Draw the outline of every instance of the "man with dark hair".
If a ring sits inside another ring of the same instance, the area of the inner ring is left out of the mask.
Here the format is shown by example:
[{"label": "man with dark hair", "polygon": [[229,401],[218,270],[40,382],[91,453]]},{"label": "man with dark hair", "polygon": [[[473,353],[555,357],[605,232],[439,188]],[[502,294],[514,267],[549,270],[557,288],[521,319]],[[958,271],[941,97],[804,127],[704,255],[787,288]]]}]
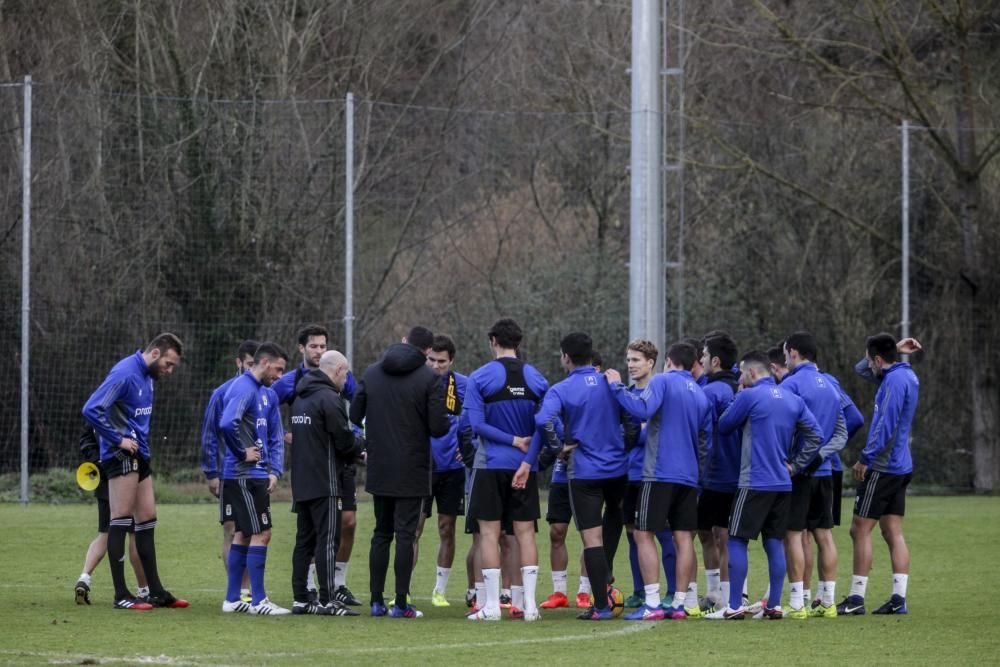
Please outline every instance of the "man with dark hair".
[{"label": "man with dark hair", "polygon": [[[569,493],[574,516],[584,546],[583,557],[593,588],[593,606],[578,617],[583,620],[608,620],[614,617],[608,601],[608,588],[610,581],[610,566],[603,542],[604,514],[621,513],[621,503],[627,483],[627,461],[623,425],[627,430],[631,445],[638,436],[637,427],[616,402],[607,382],[592,365],[592,342],[589,335],[579,332],[567,334],[560,343],[561,364],[568,374],[567,378],[553,386],[546,394],[541,407],[535,418],[536,427],[545,431],[548,447],[562,449],[568,456]],[[563,423],[565,445],[556,436],[556,419]]]},{"label": "man with dark hair", "polygon": [[[342,603],[354,606],[362,604],[347,587],[346,582],[349,563],[353,548],[356,526],[357,497],[356,484],[356,467],[353,461],[344,463],[338,470],[341,476],[336,485],[341,499],[339,546],[334,570],[335,586],[333,598]],[[281,404],[290,406],[295,399],[298,382],[308,373],[318,368],[321,357],[328,349],[329,335],[326,328],[318,324],[307,324],[301,328],[297,334],[298,349],[303,363],[292,372],[286,373],[271,386]],[[338,391],[348,401],[353,399],[356,389],[356,379],[349,369],[346,382]],[[309,567],[307,587],[314,600],[317,596],[315,563]],[[293,436],[291,429],[285,432],[285,445],[291,445]]]},{"label": "man with dark hair", "polygon": [[[292,405],[290,418],[294,444],[291,463],[293,500],[296,506],[297,526],[292,579],[294,599],[292,614],[315,614],[341,616],[359,616],[358,612],[334,598],[335,587],[334,570],[339,540],[341,501],[338,488],[341,467],[361,454],[365,443],[353,433],[349,423],[346,404],[340,393],[346,384],[349,367],[348,361],[339,351],[327,350],[321,357],[317,369],[311,371],[296,385],[296,397]],[[307,576],[310,566],[310,560],[314,560],[319,585],[318,600],[312,600],[307,589]]]},{"label": "man with dark hair", "polygon": [[[212,393],[205,411],[202,429],[201,468],[207,480],[210,493],[219,499],[219,521],[223,528],[222,559],[224,567],[228,567],[230,549],[235,531],[235,524],[232,507],[232,500],[224,495],[220,472],[224,451],[220,444],[224,438],[220,425],[222,414],[224,396],[234,380],[248,370],[253,364],[254,355],[260,343],[253,340],[245,340],[239,345],[235,361],[236,375],[219,385]],[[248,573],[244,572],[240,598],[245,602],[250,602]]]},{"label": "man with dark hair", "polygon": [[738,355],[736,344],[727,334],[706,337],[703,345],[701,361],[707,382],[703,389],[712,409],[713,427],[713,439],[701,493],[698,500],[698,534],[701,542],[708,590],[703,611],[725,606],[729,600],[728,549],[728,518],[739,479],[741,438],[738,431],[724,436],[717,431],[718,420],[733,401],[740,379],[732,370]]},{"label": "man with dark hair", "polygon": [[705,375],[705,369],[701,362],[701,352],[703,345],[703,339],[689,337],[684,338],[682,342],[690,346],[695,350],[695,359],[690,371],[692,376],[699,386],[704,387],[707,383],[708,379]]},{"label": "man with dark hair", "polygon": [[[358,426],[366,423],[368,472],[366,488],[372,495],[376,523],[373,533],[369,560],[370,570],[371,615],[398,618],[416,618],[423,615],[406,601],[413,567],[414,539],[423,501],[431,492],[431,438],[445,436],[451,427],[445,407],[445,396],[439,377],[427,364],[427,354],[433,346],[433,335],[423,327],[413,327],[403,342],[388,347],[381,360],[366,369],[350,407],[350,420]],[[395,567],[395,604],[387,608],[384,598],[385,581],[389,563],[389,549],[394,536],[396,540]]]},{"label": "man with dark hair", "polygon": [[855,368],[862,377],[879,384],[875,399],[875,409],[866,444],[852,470],[854,479],[859,482],[855,502],[851,531],[854,555],[852,584],[849,596],[837,606],[838,615],[861,615],[865,613],[864,599],[872,561],[871,533],[877,523],[889,549],[893,575],[893,592],[891,598],[873,613],[878,614],[908,614],[906,599],[910,558],[903,532],[906,490],[911,478],[913,467],[909,440],[919,395],[919,381],[909,363],[899,360],[899,354],[910,354],[923,349],[915,339],[907,338],[897,342],[891,334],[883,333],[868,338],[866,342],[866,357]]},{"label": "man with dark hair", "polygon": [[[645,599],[643,605],[627,617],[632,620],[683,619],[690,615],[701,616],[697,599],[687,600],[689,579],[696,562],[692,536],[697,527],[697,497],[709,450],[712,427],[712,414],[708,399],[691,374],[697,352],[689,343],[674,343],[666,353],[665,372],[654,377],[638,397],[625,389],[617,372],[609,371],[607,375],[615,398],[631,415],[647,424],[642,476],[643,485],[637,505],[635,537],[644,584]],[[672,604],[660,607],[659,564],[653,539],[656,532],[668,526],[671,530],[676,548],[676,587]]]},{"label": "man with dark hair", "polygon": [[542,439],[535,426],[534,416],[548,388],[547,380],[534,368],[517,357],[522,337],[521,328],[513,319],[506,318],[496,321],[487,335],[494,359],[469,375],[465,405],[472,431],[481,439],[475,458],[472,488],[467,509],[470,518],[477,520],[480,531],[480,558],[486,590],[486,606],[467,616],[471,620],[500,621],[500,556],[497,547],[503,520],[512,521],[520,552],[524,590],[523,620],[532,621],[540,618],[535,599],[538,568],[535,522],[540,516],[536,470]]},{"label": "man with dark hair", "polygon": [[[287,362],[287,353],[275,343],[265,342],[257,348],[251,368],[232,382],[224,397],[220,427],[226,447],[222,476],[225,496],[231,498],[236,530],[229,555],[226,597],[222,605],[223,613],[248,613],[258,615],[287,615],[290,611],[271,602],[265,593],[264,580],[268,545],[273,524],[269,497],[283,471],[284,457],[284,441],[277,398],[270,387],[284,372]],[[251,604],[240,600],[240,588],[244,568],[248,571],[251,584]]]},{"label": "man with dark hair", "polygon": [[[727,435],[742,427],[743,434],[739,486],[730,512],[728,549],[729,555],[730,597],[727,606],[707,615],[711,620],[742,620],[748,613],[743,603],[742,587],[748,568],[747,543],[762,533],[768,561],[770,585],[768,599],[771,606],[765,606],[758,615],[767,619],[780,619],[783,615],[780,604],[786,567],[783,545],[791,490],[791,476],[800,472],[808,465],[822,444],[821,428],[800,397],[777,386],[770,372],[768,355],[753,351],[743,356],[740,364],[742,389],[718,421],[719,433]],[[807,441],[793,457],[792,450],[796,435],[801,432]]]},{"label": "man with dark hair", "polygon": [[[818,350],[814,337],[809,332],[795,332],[784,341],[785,366],[789,371],[780,385],[801,397],[821,427],[823,442],[819,451],[803,473],[792,477],[792,495],[785,543],[790,593],[788,618],[803,620],[809,615],[804,597],[805,559],[803,544],[804,531],[811,532],[819,545],[821,572],[820,595],[822,604],[812,612],[816,617],[836,618],[834,599],[836,578],[837,552],[832,533],[833,521],[833,497],[831,457],[838,455],[847,442],[847,430],[842,408],[841,392],[818,369],[815,363]],[[805,443],[800,437],[795,444],[796,451]]]},{"label": "man with dark hair", "polygon": [[433,471],[431,495],[426,499],[420,519],[417,533],[419,541],[426,518],[431,516],[433,503],[437,502],[439,546],[436,565],[436,580],[431,599],[433,606],[450,606],[445,594],[455,555],[455,530],[457,517],[464,514],[465,467],[460,451],[460,416],[466,392],[467,377],[452,370],[456,352],[455,344],[449,336],[437,335],[427,356],[427,364],[440,376],[445,395],[445,406],[449,416],[450,428],[446,436],[432,438]]},{"label": "man with dark hair", "polygon": [[[155,553],[154,530],[156,523],[156,507],[150,467],[149,426],[152,411],[154,382],[171,374],[180,362],[183,349],[180,339],[172,333],[164,333],[155,337],[146,348],[118,362],[83,407],[83,415],[99,435],[100,465],[109,481],[111,516],[108,532],[108,556],[115,589],[114,609],[148,610],[155,606],[179,608],[188,606],[188,602],[176,598],[164,589],[159,579]],[[137,549],[150,587],[150,604],[136,602],[127,589],[124,576],[125,533],[134,525]]]},{"label": "man with dark hair", "polygon": [[775,382],[780,383],[788,373],[788,369],[785,364],[785,359],[783,347],[783,342],[779,345],[769,348],[766,353],[768,360],[768,365],[770,373],[774,377]]}]

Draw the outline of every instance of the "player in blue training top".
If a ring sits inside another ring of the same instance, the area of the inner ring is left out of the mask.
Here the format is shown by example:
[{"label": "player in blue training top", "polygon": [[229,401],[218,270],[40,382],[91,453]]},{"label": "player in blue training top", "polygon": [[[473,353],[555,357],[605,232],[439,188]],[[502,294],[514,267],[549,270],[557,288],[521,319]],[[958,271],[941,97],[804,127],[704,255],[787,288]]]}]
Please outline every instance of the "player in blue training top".
[{"label": "player in blue training top", "polygon": [[[645,390],[638,396],[626,390],[615,373],[608,373],[616,399],[630,414],[646,423],[646,438],[642,472],[642,486],[636,510],[635,536],[644,583],[645,603],[626,618],[633,620],[683,619],[689,615],[700,616],[697,599],[687,600],[689,579],[696,562],[692,536],[697,527],[697,497],[708,456],[712,429],[712,411],[708,400],[690,372],[698,355],[696,349],[687,343],[676,343],[667,350],[664,373],[654,376]],[[664,607],[660,605],[659,565],[653,540],[654,534],[670,524],[677,554],[676,571],[676,589],[672,602]]]},{"label": "player in blue training top", "polygon": [[[170,333],[163,333],[155,337],[146,348],[118,362],[83,406],[83,416],[95,429],[99,439],[100,465],[109,481],[109,494],[111,517],[108,532],[108,555],[115,592],[114,608],[144,610],[157,606],[180,608],[189,606],[187,602],[176,598],[164,589],[159,579],[155,553],[154,530],[156,523],[156,507],[150,467],[149,426],[153,403],[154,382],[171,374],[180,362],[183,346],[178,337]],[[150,588],[149,603],[137,602],[127,590],[124,574],[125,535],[134,523],[136,547]]]},{"label": "player in blue training top", "polygon": [[[813,534],[819,546],[824,573],[821,589],[827,588],[836,581],[837,552],[832,534],[833,520],[832,457],[837,455],[847,443],[847,428],[843,413],[841,393],[814,364],[818,351],[815,339],[810,333],[802,331],[791,334],[784,342],[782,347],[788,372],[780,384],[782,388],[793,392],[801,398],[817,420],[822,430],[823,444],[804,472],[792,478],[793,488],[785,542],[790,594],[788,618],[804,621],[809,615],[804,597],[805,560],[803,537],[806,530]],[[836,609],[833,602],[833,591],[827,591],[827,603],[813,609],[813,616],[836,618]],[[796,443],[796,451],[803,443],[800,437]]]},{"label": "player in blue training top", "polygon": [[[742,587],[748,568],[747,552],[748,542],[762,533],[769,566],[769,605],[762,608],[759,617],[779,620],[783,615],[780,604],[786,569],[786,563],[782,541],[785,535],[792,487],[791,477],[805,469],[823,443],[821,428],[800,397],[777,386],[771,374],[767,354],[754,351],[743,356],[740,364],[742,389],[717,423],[722,436],[742,428],[741,466],[737,492],[730,512],[728,549],[729,553],[730,599],[727,606],[705,616],[714,620],[742,620],[748,613],[743,603]],[[805,443],[793,456],[793,446],[798,433],[803,433]]]},{"label": "player in blue training top", "polygon": [[898,342],[890,334],[882,333],[868,338],[866,342],[866,358],[856,365],[856,370],[861,376],[880,384],[875,399],[875,408],[866,444],[852,470],[854,479],[859,482],[855,502],[851,533],[853,543],[854,565],[850,594],[836,607],[839,615],[860,615],[865,613],[864,599],[872,561],[871,533],[877,523],[889,548],[893,576],[893,592],[891,598],[872,613],[879,614],[904,614],[908,612],[906,598],[910,557],[903,533],[906,489],[910,481],[913,469],[910,447],[910,435],[919,395],[919,381],[909,363],[900,360],[899,354],[910,354],[923,349],[915,339],[908,338]]},{"label": "player in blue training top", "polygon": [[[207,481],[210,493],[219,500],[219,522],[223,527],[222,560],[224,567],[228,568],[229,552],[235,531],[235,524],[232,508],[232,499],[228,499],[223,492],[221,473],[222,462],[225,448],[220,423],[222,415],[223,399],[233,381],[253,365],[253,357],[260,342],[252,340],[245,340],[240,344],[235,361],[236,375],[219,385],[212,393],[206,408],[202,428],[201,467]],[[250,602],[248,573],[244,572],[241,590],[241,599],[246,602]]]},{"label": "player in blue training top", "polygon": [[[456,352],[455,344],[449,336],[435,334],[431,349],[427,356],[427,364],[440,376],[445,392],[445,406],[451,426],[447,436],[431,438],[431,449],[433,460],[431,495],[424,502],[414,544],[416,552],[426,519],[431,516],[433,503],[437,503],[439,546],[437,554],[435,584],[431,597],[432,606],[451,606],[446,597],[446,589],[450,576],[455,554],[455,531],[458,516],[464,515],[465,497],[465,465],[460,454],[460,417],[466,393],[467,377],[452,370]],[[414,563],[416,568],[417,556],[415,552]]]},{"label": "player in blue training top", "polygon": [[[341,520],[338,552],[335,559],[333,600],[356,607],[361,603],[346,585],[348,567],[353,549],[357,519],[356,465],[352,462],[341,466],[337,486],[341,501]],[[296,396],[296,386],[303,376],[319,368],[321,356],[329,349],[329,334],[326,328],[318,324],[309,324],[302,327],[297,334],[298,351],[302,357],[302,364],[293,371],[285,373],[271,386],[281,404],[291,406]],[[353,373],[349,370],[346,383],[340,393],[348,402],[354,398],[357,386]],[[309,566],[307,585],[311,600],[317,600],[316,568],[314,563]],[[292,433],[290,429],[285,432],[285,444],[289,446],[292,442]]]},{"label": "player in blue training top", "polygon": [[592,587],[593,606],[577,617],[583,620],[606,620],[614,618],[608,599],[610,565],[603,541],[604,529],[604,512],[621,514],[621,504],[627,484],[628,463],[623,427],[633,446],[638,436],[638,428],[634,421],[628,418],[615,400],[607,380],[592,366],[593,348],[591,336],[580,332],[567,334],[560,342],[562,367],[568,372],[568,377],[549,389],[535,418],[536,426],[544,430],[548,447],[561,447],[556,432],[556,420],[561,421],[564,432],[563,450],[568,453],[568,485],[573,514],[584,545],[583,557]]},{"label": "player in blue training top", "polygon": [[[265,593],[264,578],[268,544],[273,524],[269,497],[283,471],[284,443],[277,398],[270,386],[283,374],[288,356],[276,343],[266,342],[257,347],[251,368],[233,381],[224,397],[220,428],[224,438],[225,452],[222,475],[225,495],[231,500],[236,530],[229,555],[227,594],[221,610],[226,613],[241,612],[259,615],[284,615],[292,612],[271,602]],[[252,602],[248,604],[240,599],[240,587],[244,568],[250,573]]]},{"label": "player in blue training top", "polygon": [[708,382],[702,387],[713,409],[713,441],[698,502],[698,529],[704,560],[707,588],[705,599],[700,604],[703,612],[728,605],[730,590],[728,571],[728,523],[730,510],[738,485],[740,466],[741,441],[739,430],[723,436],[717,430],[718,420],[733,401],[739,382],[739,375],[732,370],[738,358],[737,345],[725,332],[713,332],[707,335],[702,347],[702,365]]},{"label": "player in blue training top", "polygon": [[514,320],[507,318],[496,321],[489,331],[488,336],[494,359],[469,375],[464,407],[473,432],[481,440],[476,452],[471,493],[467,509],[469,518],[477,521],[480,532],[480,558],[486,590],[486,606],[467,616],[471,620],[500,620],[500,556],[496,546],[500,540],[501,521],[510,520],[520,549],[524,594],[523,620],[532,621],[540,618],[535,599],[538,568],[535,523],[540,515],[537,475],[537,460],[541,445],[541,434],[536,430],[534,417],[549,385],[540,371],[516,357],[523,335],[520,327]]}]

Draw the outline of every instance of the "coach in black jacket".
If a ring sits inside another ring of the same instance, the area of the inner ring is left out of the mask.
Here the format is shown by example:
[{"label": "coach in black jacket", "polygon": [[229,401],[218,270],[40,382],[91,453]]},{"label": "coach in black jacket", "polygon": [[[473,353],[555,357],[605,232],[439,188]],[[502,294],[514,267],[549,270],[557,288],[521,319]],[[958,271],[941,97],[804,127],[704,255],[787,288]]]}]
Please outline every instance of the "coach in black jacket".
[{"label": "coach in black jacket", "polygon": [[[338,482],[340,469],[362,453],[364,442],[351,431],[345,403],[340,394],[347,379],[348,361],[339,351],[327,351],[321,357],[318,368],[303,376],[296,388],[296,397],[291,407],[292,446],[291,451],[292,492],[297,511],[297,531],[294,551],[292,584],[295,602],[292,611],[297,614],[360,615],[355,611],[333,599],[335,559],[339,544],[340,504]],[[319,604],[310,603],[307,591],[307,574],[310,561],[314,556],[319,586]]]},{"label": "coach in black jacket", "polygon": [[[395,617],[412,618],[421,615],[406,601],[413,564],[413,545],[423,498],[430,496],[432,467],[430,438],[447,435],[450,425],[444,403],[444,393],[439,377],[426,363],[426,353],[432,348],[433,334],[424,327],[414,327],[402,343],[390,346],[381,360],[365,371],[350,409],[351,421],[358,425],[366,422],[367,466],[366,490],[372,494],[376,521],[370,552],[370,583],[373,617],[389,614]],[[396,550],[394,561],[396,604],[387,610],[383,595],[389,559],[389,547],[395,534]]]}]

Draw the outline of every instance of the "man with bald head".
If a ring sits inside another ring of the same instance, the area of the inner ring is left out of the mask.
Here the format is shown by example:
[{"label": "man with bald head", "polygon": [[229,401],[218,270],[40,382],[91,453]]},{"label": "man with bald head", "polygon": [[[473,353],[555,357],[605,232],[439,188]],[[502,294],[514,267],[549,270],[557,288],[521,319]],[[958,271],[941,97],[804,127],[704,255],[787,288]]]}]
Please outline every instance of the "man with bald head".
[{"label": "man with bald head", "polygon": [[[342,393],[348,378],[349,362],[339,351],[330,350],[322,354],[317,368],[304,375],[296,387],[296,396],[290,410],[293,445],[291,462],[293,499],[297,509],[297,531],[293,559],[292,579],[294,598],[293,614],[313,614],[343,616],[358,616],[357,612],[333,598],[335,561],[338,548],[341,507],[339,480],[342,467],[351,464],[363,449],[363,441],[355,436],[350,428],[346,406]],[[307,589],[307,575],[310,562],[314,557],[319,587],[318,602],[310,601]]]}]

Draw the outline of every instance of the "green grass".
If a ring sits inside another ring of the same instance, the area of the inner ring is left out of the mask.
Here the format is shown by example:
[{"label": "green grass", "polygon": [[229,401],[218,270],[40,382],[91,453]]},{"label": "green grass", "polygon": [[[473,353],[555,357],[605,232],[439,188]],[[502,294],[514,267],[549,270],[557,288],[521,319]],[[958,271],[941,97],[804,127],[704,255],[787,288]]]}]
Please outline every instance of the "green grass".
[{"label": "green grass", "polygon": [[[103,561],[94,576],[94,606],[80,607],[73,603],[72,587],[97,523],[93,505],[1,505],[0,578],[0,664],[62,664],[291,665],[340,663],[473,664],[524,661],[535,663],[614,664],[626,658],[677,663],[766,660],[777,664],[847,662],[913,664],[994,663],[1000,654],[1000,623],[987,606],[1000,581],[993,559],[1000,540],[1000,497],[937,497],[909,499],[906,529],[912,556],[909,603],[912,614],[905,617],[861,617],[805,621],[714,623],[703,621],[587,624],[574,619],[575,609],[547,612],[540,623],[471,624],[463,618],[464,565],[457,562],[450,586],[451,608],[432,608],[427,599],[433,584],[436,535],[426,534],[412,591],[426,618],[414,621],[361,618],[223,616],[219,610],[224,582],[214,505],[165,505],[160,508],[157,538],[161,574],[169,589],[191,601],[191,609],[137,613],[112,610],[108,567]],[[294,528],[288,505],[277,505],[268,566],[268,592],[276,602],[290,605],[290,557]],[[367,550],[372,521],[370,504],[359,509],[358,537],[347,583],[360,595],[367,587]],[[887,550],[878,540],[868,594],[869,603],[880,604],[891,592]],[[850,545],[846,527],[836,531],[841,557],[838,599],[849,586]],[[751,545],[751,589],[758,594],[765,584],[764,558],[759,546]],[[542,567],[539,600],[550,592],[545,532],[539,538]],[[571,592],[575,589],[580,545],[576,537],[571,540]],[[629,578],[624,539],[616,568],[622,580]],[[458,552],[463,555],[469,541],[462,534]]]}]

